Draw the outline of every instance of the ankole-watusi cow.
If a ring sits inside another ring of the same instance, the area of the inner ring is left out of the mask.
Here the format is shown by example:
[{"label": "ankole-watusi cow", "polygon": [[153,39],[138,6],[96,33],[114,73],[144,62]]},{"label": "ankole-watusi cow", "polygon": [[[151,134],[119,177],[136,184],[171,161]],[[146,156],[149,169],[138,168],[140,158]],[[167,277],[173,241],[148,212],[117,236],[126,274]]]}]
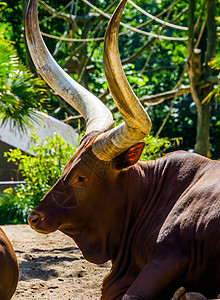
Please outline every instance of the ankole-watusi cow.
[{"label": "ankole-watusi cow", "polygon": [[108,300],[119,299],[169,299],[180,286],[202,293],[209,297],[215,298],[220,293],[220,163],[200,156],[182,151],[172,153],[154,161],[146,162],[137,162],[145,144],[141,141],[150,131],[151,123],[148,115],[134,94],[124,74],[119,57],[118,44],[118,31],[120,20],[126,0],[121,1],[112,17],[106,32],[104,47],[104,67],[110,91],[125,121],[114,129],[112,115],[108,109],[94,96],[68,76],[56,63],[47,49],[40,34],[37,17],[37,0],[31,0],[27,11],[26,30],[28,45],[34,62],[38,71],[45,80],[55,91],[84,116],[87,126],[86,133],[77,151],[64,169],[61,177],[36,208],[29,214],[28,221],[31,227],[41,233],[49,233],[59,230],[71,237],[78,245],[86,259],[97,264],[112,260],[112,270],[103,282],[102,299]]},{"label": "ankole-watusi cow", "polygon": [[13,248],[9,240],[3,230],[0,227],[0,300],[7,300],[11,299],[15,291],[18,281],[18,276],[19,274],[17,258]]}]

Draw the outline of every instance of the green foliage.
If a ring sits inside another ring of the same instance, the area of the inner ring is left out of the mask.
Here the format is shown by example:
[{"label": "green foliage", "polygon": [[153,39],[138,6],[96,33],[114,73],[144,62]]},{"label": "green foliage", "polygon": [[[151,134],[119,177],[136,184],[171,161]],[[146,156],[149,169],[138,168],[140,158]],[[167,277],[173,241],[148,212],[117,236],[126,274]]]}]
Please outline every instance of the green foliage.
[{"label": "green foliage", "polygon": [[[0,218],[3,211],[10,211],[9,215],[13,217],[9,222],[22,222],[26,219],[27,213],[36,206],[43,197],[59,178],[62,170],[66,163],[70,158],[72,156],[75,149],[69,144],[65,143],[63,139],[59,135],[55,135],[52,137],[41,140],[37,138],[36,134],[32,134],[32,142],[30,149],[33,155],[32,156],[22,153],[20,149],[15,149],[5,153],[5,156],[8,157],[8,161],[11,161],[18,165],[18,169],[22,175],[26,184],[21,184],[15,188],[15,193],[11,195],[10,201],[7,193],[3,193],[0,198]],[[15,208],[13,208],[13,202]],[[17,213],[15,214],[14,209]]]},{"label": "green foliage", "polygon": [[13,191],[13,189],[8,189],[1,193],[0,196],[0,225],[9,224],[21,224],[26,223],[26,219],[28,214],[33,206],[33,205],[30,200],[30,199],[23,201],[23,199],[17,196]]},{"label": "green foliage", "polygon": [[217,54],[215,58],[210,62],[211,67],[217,70],[220,70],[220,54]]},{"label": "green foliage", "polygon": [[14,46],[19,56],[22,60],[24,63],[25,59],[25,51],[24,53],[25,48],[24,43],[24,39],[22,19],[22,1],[18,1],[8,0],[6,1],[0,2],[0,35],[3,34],[5,38],[9,41],[13,41],[14,42]]},{"label": "green foliage", "polygon": [[16,71],[16,70],[18,67],[18,59],[16,55],[16,52],[14,51],[13,44],[8,41],[1,35],[0,36],[0,52],[1,50],[0,63],[1,66],[0,71],[0,76],[1,84],[5,83],[7,77],[8,78],[10,75],[10,73]]},{"label": "green foliage", "polygon": [[0,116],[3,124],[9,121],[12,126],[17,126],[24,130],[24,124],[30,124],[32,120],[36,119],[38,115],[36,110],[42,111],[47,106],[46,101],[46,96],[47,96],[44,82],[38,78],[34,78],[25,66],[20,63],[15,50],[13,44],[9,42],[2,36],[0,36],[0,105]]},{"label": "green foliage", "polygon": [[162,157],[167,151],[168,150],[176,144],[174,143],[178,144],[179,143],[179,139],[176,138],[172,143],[172,141],[165,138],[153,137],[152,135],[148,135],[144,140],[144,141],[146,144],[141,156],[141,160],[147,161],[156,159],[157,158]]},{"label": "green foliage", "polygon": [[[212,98],[214,98],[216,102],[220,100],[220,83],[218,84],[217,84],[209,94],[203,99],[203,103],[206,102],[210,102]],[[215,58],[210,62],[210,66],[214,69],[219,71],[220,69],[220,54],[217,54]],[[219,75],[217,76],[220,76],[220,72]],[[220,78],[219,79],[220,81]]]}]

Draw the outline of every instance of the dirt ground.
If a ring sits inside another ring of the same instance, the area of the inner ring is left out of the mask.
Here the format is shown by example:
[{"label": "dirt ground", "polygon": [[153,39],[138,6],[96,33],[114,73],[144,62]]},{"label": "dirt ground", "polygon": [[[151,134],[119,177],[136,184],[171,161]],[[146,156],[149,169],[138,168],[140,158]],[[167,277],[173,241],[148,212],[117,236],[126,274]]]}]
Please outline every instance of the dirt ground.
[{"label": "dirt ground", "polygon": [[99,266],[87,262],[83,257],[81,252],[72,239],[66,236],[61,232],[57,232],[47,235],[40,234],[31,229],[28,225],[8,225],[6,226],[1,226],[12,243],[18,259],[20,271],[19,282],[15,293],[12,300],[36,299],[40,300],[45,299],[79,300],[100,299],[100,287],[103,279],[110,269],[110,262]]}]

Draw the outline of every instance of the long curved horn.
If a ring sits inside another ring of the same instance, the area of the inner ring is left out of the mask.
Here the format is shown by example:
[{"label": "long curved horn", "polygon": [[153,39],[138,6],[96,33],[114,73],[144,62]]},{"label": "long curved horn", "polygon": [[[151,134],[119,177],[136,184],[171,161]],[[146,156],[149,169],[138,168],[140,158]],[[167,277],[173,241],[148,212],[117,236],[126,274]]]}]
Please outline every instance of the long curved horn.
[{"label": "long curved horn", "polygon": [[74,80],[60,68],[49,52],[42,38],[38,22],[37,7],[37,0],[30,0],[26,17],[26,36],[28,47],[34,63],[39,73],[52,89],[53,89],[64,99],[80,113],[82,114],[86,121],[86,134],[93,131],[105,132],[113,127],[113,118],[111,113],[108,109],[102,102]]},{"label": "long curved horn", "polygon": [[107,82],[111,93],[118,108],[123,117],[125,122],[113,129],[98,136],[93,144],[93,151],[96,156],[103,160],[110,160],[147,136],[151,129],[151,120],[134,93],[127,80],[121,64],[118,46],[118,34],[121,17],[127,0],[122,0],[118,7],[116,9],[111,19],[106,32],[104,45],[103,60]]}]

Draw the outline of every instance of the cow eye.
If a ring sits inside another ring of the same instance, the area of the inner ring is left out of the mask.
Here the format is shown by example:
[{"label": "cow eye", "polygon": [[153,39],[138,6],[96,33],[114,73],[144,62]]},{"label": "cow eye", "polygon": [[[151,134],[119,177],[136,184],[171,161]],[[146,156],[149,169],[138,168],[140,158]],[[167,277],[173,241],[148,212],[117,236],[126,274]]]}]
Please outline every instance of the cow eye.
[{"label": "cow eye", "polygon": [[76,182],[86,182],[87,180],[87,178],[83,176],[77,176],[76,178]]}]

